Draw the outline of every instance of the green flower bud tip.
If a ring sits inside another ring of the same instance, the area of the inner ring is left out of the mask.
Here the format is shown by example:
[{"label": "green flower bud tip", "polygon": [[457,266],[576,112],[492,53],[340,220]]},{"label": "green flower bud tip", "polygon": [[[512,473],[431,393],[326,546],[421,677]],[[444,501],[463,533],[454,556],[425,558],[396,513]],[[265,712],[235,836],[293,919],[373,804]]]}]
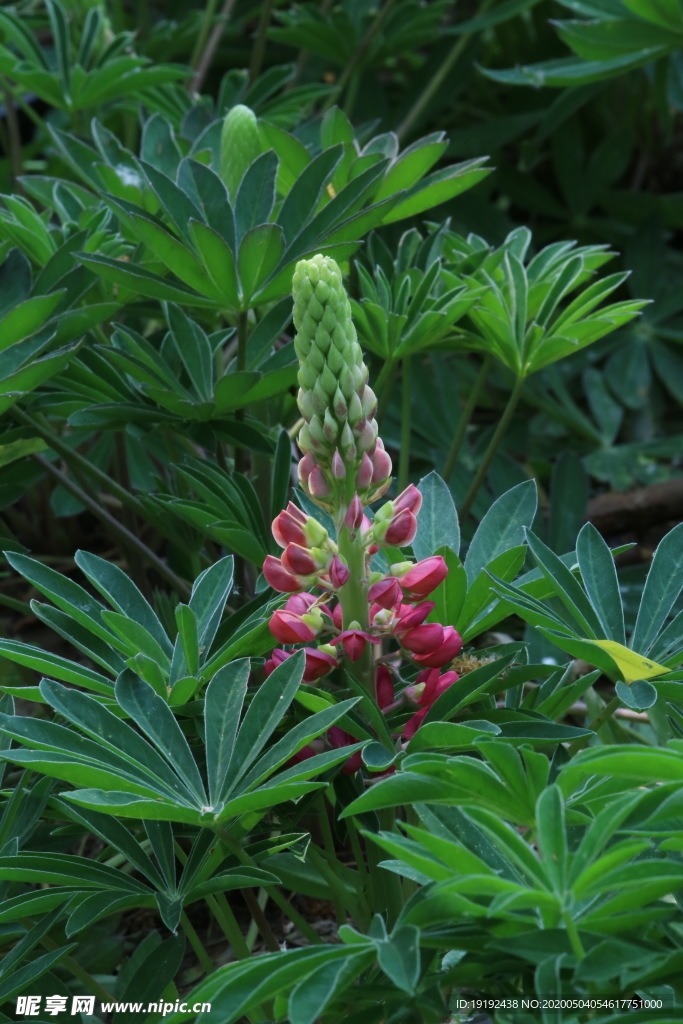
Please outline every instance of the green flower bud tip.
[{"label": "green flower bud tip", "polygon": [[227,188],[230,199],[233,204],[243,177],[252,162],[266,150],[257,117],[249,107],[238,104],[227,113],[222,126],[220,146],[220,175]]}]

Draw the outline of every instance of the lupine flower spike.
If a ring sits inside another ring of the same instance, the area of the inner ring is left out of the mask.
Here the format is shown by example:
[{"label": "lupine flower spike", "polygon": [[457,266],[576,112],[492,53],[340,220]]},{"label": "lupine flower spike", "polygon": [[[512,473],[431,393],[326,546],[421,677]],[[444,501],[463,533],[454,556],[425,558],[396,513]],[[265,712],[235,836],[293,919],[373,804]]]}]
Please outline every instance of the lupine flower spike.
[{"label": "lupine flower spike", "polygon": [[[291,502],[273,521],[273,537],[283,550],[280,559],[269,554],[262,569],[271,588],[291,596],[270,618],[270,630],[284,648],[274,650],[266,664],[267,674],[302,645],[306,656],[304,683],[319,682],[346,660],[385,714],[407,702],[419,708],[401,730],[406,742],[420,726],[433,702],[459,677],[448,666],[461,650],[461,640],[453,626],[426,621],[436,606],[426,599],[446,577],[447,566],[442,556],[396,563],[386,572],[372,570],[371,558],[380,548],[409,546],[416,536],[422,494],[413,484],[377,509],[371,522],[363,509],[384,495],[391,485],[391,461],[379,437],[375,417],[376,401],[357,339],[339,267],[331,258],[319,255],[297,264],[293,281],[295,349],[300,362],[298,403],[304,422],[297,439],[302,455],[297,472],[303,489],[313,501],[332,515],[337,533],[334,540],[317,520]],[[395,700],[393,671],[399,659],[420,667],[416,682]],[[328,733],[328,742],[335,748],[355,741],[353,737],[336,727]],[[355,772],[362,762],[355,754],[344,770]]]}]

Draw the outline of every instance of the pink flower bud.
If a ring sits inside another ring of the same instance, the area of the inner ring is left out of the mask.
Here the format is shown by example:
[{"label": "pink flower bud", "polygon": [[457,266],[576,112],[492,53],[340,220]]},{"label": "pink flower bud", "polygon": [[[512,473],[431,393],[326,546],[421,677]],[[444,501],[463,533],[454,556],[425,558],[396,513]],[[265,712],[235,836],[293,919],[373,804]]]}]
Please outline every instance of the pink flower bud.
[{"label": "pink flower bud", "polygon": [[455,682],[459,679],[458,674],[453,670],[440,674],[437,668],[424,670],[418,674],[417,683],[423,683],[423,690],[417,702],[423,707],[428,708]]},{"label": "pink flower bud", "polygon": [[373,480],[373,463],[367,453],[368,452],[364,452],[359,465],[356,476],[356,486],[361,489],[367,488]]},{"label": "pink flower bud", "polygon": [[428,601],[424,601],[414,605],[408,604],[401,604],[398,613],[398,619],[394,631],[399,636],[404,632],[417,626],[424,622],[435,606],[434,602]]},{"label": "pink flower bud", "polygon": [[442,627],[443,631],[443,641],[440,646],[431,652],[422,654],[418,653],[414,654],[414,660],[419,664],[434,668],[439,668],[456,657],[462,647],[462,641],[460,636],[452,626]]},{"label": "pink flower bud", "polygon": [[401,645],[412,653],[419,655],[429,655],[440,648],[444,640],[444,627],[437,623],[424,623],[420,625],[401,633],[400,639]]},{"label": "pink flower bud", "polygon": [[373,483],[379,483],[391,475],[392,467],[392,462],[390,457],[384,450],[383,445],[380,438],[377,438],[376,447],[371,459],[373,467],[372,480]]},{"label": "pink flower bud", "polygon": [[344,479],[346,476],[346,466],[338,450],[336,448],[331,461],[331,471],[335,479]]},{"label": "pink flower bud", "polygon": [[289,543],[283,553],[281,560],[282,564],[287,571],[295,575],[302,576],[309,576],[318,572],[321,567],[312,556],[309,549],[300,545]]},{"label": "pink flower bud", "polygon": [[321,678],[334,668],[338,667],[338,661],[331,655],[316,648],[307,647],[303,648],[305,654],[305,667],[303,677],[303,683],[311,683]]},{"label": "pink flower bud", "polygon": [[312,452],[306,452],[298,463],[298,474],[299,480],[302,485],[306,484],[313,469],[317,465],[315,457]]},{"label": "pink flower bud", "polygon": [[387,576],[377,582],[370,587],[368,593],[368,599],[385,609],[394,609],[399,602],[401,597],[401,592],[398,580],[394,577]]},{"label": "pink flower bud", "polygon": [[407,509],[416,517],[421,507],[423,498],[421,493],[414,484],[411,484],[403,490],[393,502],[393,507],[394,513]]},{"label": "pink flower bud", "polygon": [[306,614],[316,604],[317,600],[315,595],[307,592],[294,594],[285,601],[284,609],[297,615]]},{"label": "pink flower bud", "polygon": [[347,566],[338,555],[335,555],[329,567],[328,573],[333,586],[338,589],[348,581],[349,577],[349,570]]},{"label": "pink flower bud", "polygon": [[345,651],[350,660],[353,662],[357,661],[363,654],[368,642],[379,643],[379,639],[358,628],[349,628],[341,633],[330,642],[334,645],[342,643]]},{"label": "pink flower bud", "polygon": [[316,465],[312,470],[308,478],[307,484],[310,494],[315,497],[322,498],[328,497],[330,494],[329,486],[321,469]]},{"label": "pink flower bud", "polygon": [[405,740],[409,740],[413,737],[425,718],[428,710],[427,708],[423,708],[412,716],[404,726],[403,733]]},{"label": "pink flower bud", "polygon": [[383,710],[387,709],[392,703],[394,699],[394,687],[392,675],[388,668],[383,665],[377,667],[376,676],[376,693],[378,706]]},{"label": "pink flower bud", "polygon": [[303,642],[308,643],[315,638],[315,631],[297,615],[284,609],[280,609],[274,612],[269,621],[269,628],[271,632],[280,643],[290,644]]},{"label": "pink flower bud", "polygon": [[345,524],[349,529],[356,530],[361,527],[363,520],[363,506],[358,494],[354,494],[345,517]]},{"label": "pink flower bud", "polygon": [[337,602],[332,610],[332,620],[336,628],[340,630],[342,629],[342,610],[341,603]]},{"label": "pink flower bud", "polygon": [[384,539],[385,543],[395,546],[403,546],[412,543],[415,537],[417,530],[417,519],[409,509],[403,509],[390,522],[387,528]]},{"label": "pink flower bud", "polygon": [[287,506],[286,510],[281,511],[272,523],[272,533],[280,547],[285,548],[288,543],[305,544],[304,528],[308,518],[291,500]]},{"label": "pink flower bud", "polygon": [[279,648],[275,648],[271,653],[271,657],[265,662],[264,669],[264,674],[266,678],[281,664],[290,657],[292,652],[288,652]]},{"label": "pink flower bud", "polygon": [[[337,726],[332,726],[327,733],[328,740],[333,748],[338,749],[342,749],[347,746],[354,744],[357,741],[351,735]],[[362,766],[361,750],[357,750],[343,765],[342,770],[345,774],[353,774],[359,770]]]},{"label": "pink flower bud", "polygon": [[431,593],[445,578],[448,572],[448,568],[442,556],[431,556],[416,563],[401,579],[401,586],[404,592],[408,597],[417,598],[424,597]]},{"label": "pink flower bud", "polygon": [[269,585],[274,589],[280,592],[287,593],[293,593],[302,589],[305,583],[298,579],[287,570],[283,565],[281,560],[272,555],[268,555],[265,560],[262,570],[265,577]]}]

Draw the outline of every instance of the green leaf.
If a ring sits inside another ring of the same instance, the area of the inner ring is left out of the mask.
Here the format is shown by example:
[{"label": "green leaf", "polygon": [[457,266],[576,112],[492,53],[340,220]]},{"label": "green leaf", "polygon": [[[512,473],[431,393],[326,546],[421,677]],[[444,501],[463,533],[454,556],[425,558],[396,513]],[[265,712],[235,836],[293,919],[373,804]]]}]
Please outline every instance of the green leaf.
[{"label": "green leaf", "polygon": [[250,229],[241,240],[238,256],[238,270],[243,308],[249,308],[255,297],[278,266],[285,249],[285,238],[282,228],[277,224],[260,224]]},{"label": "green leaf", "polygon": [[460,531],[456,509],[448,484],[433,470],[419,482],[418,487],[424,497],[418,519],[418,527],[416,536],[412,546],[415,556],[419,560],[429,557],[440,547],[445,546],[457,554],[460,546]]},{"label": "green leaf", "polygon": [[205,741],[210,802],[213,808],[221,803],[232,787],[232,781],[229,776],[240,717],[249,677],[250,663],[248,659],[241,659],[222,668],[215,674],[206,691],[204,718]]},{"label": "green leaf", "polygon": [[301,682],[305,665],[304,651],[298,651],[276,668],[260,687],[251,702],[238,733],[233,754],[233,759],[237,769],[224,795],[228,795],[256,758],[285,714]]},{"label": "green leaf", "polygon": [[90,267],[104,279],[131,291],[136,295],[141,295],[159,300],[180,303],[184,305],[213,309],[217,306],[215,301],[179,285],[170,283],[166,279],[139,266],[99,254],[77,253],[78,260]]},{"label": "green leaf", "polygon": [[200,653],[207,655],[215,638],[232,586],[234,571],[234,559],[230,556],[225,556],[214,563],[199,575],[193,585],[189,605],[197,618],[198,640],[201,649]]},{"label": "green leaf", "polygon": [[439,622],[444,625],[456,625],[466,597],[467,587],[467,582],[465,570],[458,556],[449,547],[440,547],[434,553],[443,557],[446,563],[448,574],[430,596],[430,600],[434,601],[435,607],[429,617],[430,621]]},{"label": "green leaf", "polygon": [[61,656],[48,653],[21,642],[0,639],[0,654],[11,661],[46,675],[101,694],[111,696],[113,692],[113,681],[90,668],[75,663]]},{"label": "green leaf", "polygon": [[577,580],[557,555],[553,552],[528,529],[526,535],[529,548],[544,576],[554,587],[556,595],[575,619],[585,635],[591,638],[600,637],[601,622]]},{"label": "green leaf", "polygon": [[625,706],[638,710],[646,710],[655,705],[658,696],[656,688],[648,681],[644,679],[638,679],[629,684],[621,680],[617,681],[615,687],[616,694]]},{"label": "green leaf", "polygon": [[387,939],[376,943],[378,961],[381,968],[394,985],[411,996],[415,994],[416,988],[420,975],[420,933],[418,928],[409,924],[396,929]]},{"label": "green leaf", "polygon": [[530,528],[535,517],[537,505],[537,494],[535,480],[529,480],[516,485],[498,498],[491,506],[481,521],[470,544],[464,564],[470,586],[484,568],[489,567],[492,561],[508,549],[521,545],[525,540],[525,528]]},{"label": "green leaf", "polygon": [[[190,237],[204,267],[211,279],[220,301],[227,309],[239,309],[240,305],[237,275],[234,255],[228,244],[220,234],[210,226],[193,219],[188,224]],[[186,305],[191,304],[184,300]]]},{"label": "green leaf", "polygon": [[491,172],[491,168],[487,168],[480,166],[489,158],[483,157],[452,165],[434,172],[417,183],[408,193],[407,197],[398,202],[383,219],[383,223],[387,224],[419,214],[451,199],[474,186]]},{"label": "green leaf", "polygon": [[579,533],[576,544],[577,560],[587,594],[603,628],[605,637],[625,645],[624,616],[616,570],[612,554],[608,546],[592,524],[587,523]]},{"label": "green leaf", "polygon": [[121,707],[136,723],[173,767],[189,791],[202,806],[208,803],[202,780],[186,738],[167,703],[155,693],[151,687],[130,671],[126,671],[116,681],[116,698]]},{"label": "green leaf", "polygon": [[679,524],[666,535],[659,544],[653,558],[643,592],[635,628],[631,640],[631,645],[634,650],[647,656],[654,643],[683,587],[683,524]]},{"label": "green leaf", "polygon": [[169,304],[166,309],[170,331],[183,364],[199,398],[204,401],[210,401],[213,395],[213,353],[211,345],[206,335],[199,325],[188,317],[180,307]]},{"label": "green leaf", "polygon": [[565,828],[564,805],[561,792],[558,786],[553,785],[546,788],[538,798],[536,809],[538,843],[543,860],[543,865],[552,882],[554,891],[560,896],[564,894],[566,883],[566,868],[567,852]]}]

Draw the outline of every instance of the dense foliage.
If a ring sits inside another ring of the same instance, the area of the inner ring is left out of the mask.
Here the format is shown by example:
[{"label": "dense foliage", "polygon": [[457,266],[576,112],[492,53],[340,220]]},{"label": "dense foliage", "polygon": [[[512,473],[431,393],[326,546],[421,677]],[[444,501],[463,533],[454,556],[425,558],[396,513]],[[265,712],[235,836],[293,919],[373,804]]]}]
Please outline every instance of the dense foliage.
[{"label": "dense foliage", "polygon": [[607,1021],[678,1019],[682,1002],[683,530],[680,520],[683,385],[680,155],[683,102],[682,0],[559,0],[256,2],[249,0],[20,0],[0,8],[0,182],[0,531],[2,542],[0,873],[0,1020],[246,1024],[456,1024],[482,1010],[498,1023]]}]

